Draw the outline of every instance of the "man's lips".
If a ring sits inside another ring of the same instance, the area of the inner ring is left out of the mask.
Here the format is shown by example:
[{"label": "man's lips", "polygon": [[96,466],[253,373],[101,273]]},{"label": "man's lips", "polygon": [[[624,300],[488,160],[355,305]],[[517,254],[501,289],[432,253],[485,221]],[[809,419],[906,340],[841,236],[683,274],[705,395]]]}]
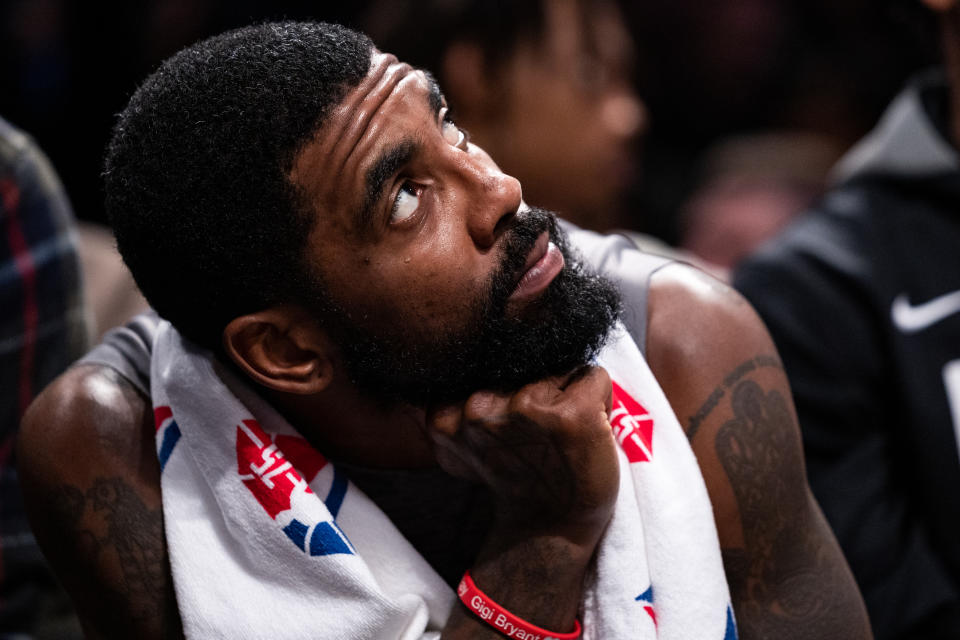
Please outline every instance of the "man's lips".
[{"label": "man's lips", "polygon": [[549,232],[544,231],[538,238],[528,257],[523,273],[508,300],[510,302],[524,301],[537,295],[545,289],[561,271],[564,265],[564,259],[562,254],[555,244],[550,241]]}]

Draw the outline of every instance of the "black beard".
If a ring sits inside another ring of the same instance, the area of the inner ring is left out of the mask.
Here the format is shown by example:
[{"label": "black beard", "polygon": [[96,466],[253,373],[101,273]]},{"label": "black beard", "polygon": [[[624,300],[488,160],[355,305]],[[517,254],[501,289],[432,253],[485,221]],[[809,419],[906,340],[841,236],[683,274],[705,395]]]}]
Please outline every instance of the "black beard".
[{"label": "black beard", "polygon": [[[503,261],[493,278],[488,294],[470,310],[471,318],[465,329],[438,335],[370,331],[354,325],[343,310],[327,311],[327,326],[343,350],[344,361],[354,384],[366,395],[386,404],[405,403],[416,406],[460,402],[479,390],[511,392],[540,379],[569,373],[595,358],[620,314],[620,295],[613,282],[589,270],[568,244],[566,234],[558,227],[555,215],[542,209],[529,209],[516,217],[503,242]],[[565,258],[565,266],[544,292],[517,317],[507,315],[507,301],[523,273],[526,260],[538,237],[546,230]]]}]

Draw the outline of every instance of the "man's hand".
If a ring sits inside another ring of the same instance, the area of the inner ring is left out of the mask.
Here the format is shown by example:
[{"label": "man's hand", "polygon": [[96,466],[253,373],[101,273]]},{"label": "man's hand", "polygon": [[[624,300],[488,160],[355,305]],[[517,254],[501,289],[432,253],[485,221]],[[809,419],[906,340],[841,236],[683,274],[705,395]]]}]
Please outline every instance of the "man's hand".
[{"label": "man's hand", "polygon": [[438,461],[447,472],[456,476],[476,479],[488,486],[495,496],[499,526],[528,532],[549,531],[569,535],[571,541],[589,546],[594,545],[610,516],[618,485],[617,456],[608,418],[611,405],[611,383],[604,369],[592,367],[579,370],[570,376],[553,378],[531,384],[512,394],[481,392],[473,394],[464,404],[432,411],[428,419],[430,434],[436,444]]},{"label": "man's hand", "polygon": [[[550,378],[529,385],[512,394],[477,392],[461,405],[430,410],[427,423],[441,466],[452,475],[476,479],[485,484],[494,495],[496,514],[492,529],[471,573],[479,587],[511,612],[539,626],[561,632],[570,630],[579,605],[585,571],[612,512],[620,482],[617,453],[608,418],[611,405],[611,384],[608,376],[602,368],[588,367],[564,377]],[[456,609],[442,637],[482,637],[489,629],[461,608]]]}]

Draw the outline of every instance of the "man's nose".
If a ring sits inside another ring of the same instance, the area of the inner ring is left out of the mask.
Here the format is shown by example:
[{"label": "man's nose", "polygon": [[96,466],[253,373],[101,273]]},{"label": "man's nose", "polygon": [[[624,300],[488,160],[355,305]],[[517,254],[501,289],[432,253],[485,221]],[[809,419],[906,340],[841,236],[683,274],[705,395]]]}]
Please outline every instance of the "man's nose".
[{"label": "man's nose", "polygon": [[469,232],[475,244],[483,250],[492,247],[500,235],[508,228],[511,221],[516,214],[522,202],[522,191],[520,183],[516,178],[504,173],[491,160],[475,165],[474,186],[475,196],[470,204],[467,223]]}]

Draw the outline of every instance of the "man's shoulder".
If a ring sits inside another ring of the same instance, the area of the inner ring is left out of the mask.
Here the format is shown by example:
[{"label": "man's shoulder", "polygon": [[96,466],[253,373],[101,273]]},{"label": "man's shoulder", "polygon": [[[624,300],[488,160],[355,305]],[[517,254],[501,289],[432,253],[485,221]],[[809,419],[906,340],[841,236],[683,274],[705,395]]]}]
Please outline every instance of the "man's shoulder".
[{"label": "man's shoulder", "polygon": [[145,435],[143,427],[151,419],[150,402],[132,383],[110,366],[94,363],[81,363],[72,367],[52,382],[31,404],[22,421],[17,455],[22,483],[37,482],[44,484],[80,479],[72,476],[85,475],[100,464],[105,467],[120,463],[128,465],[142,457]]},{"label": "man's shoulder", "polygon": [[617,281],[628,305],[641,299],[647,326],[645,347],[669,356],[665,361],[686,354],[680,362],[702,357],[704,351],[715,354],[724,345],[734,345],[736,351],[751,345],[755,334],[763,340],[768,339],[762,323],[748,302],[730,285],[701,269],[674,257],[650,254],[638,249],[630,239],[620,234],[599,234],[563,224],[573,245],[590,265]]},{"label": "man's shoulder", "polygon": [[143,425],[152,423],[151,403],[149,397],[149,369],[153,340],[160,320],[152,311],[135,317],[127,325],[110,330],[99,345],[53,381],[34,399],[23,418],[20,434],[18,459],[28,475],[36,468],[46,468],[53,472],[62,473],[75,463],[79,469],[90,465],[92,454],[109,456],[118,461],[136,459],[144,449],[144,438],[151,434],[142,430]]},{"label": "man's shoulder", "polygon": [[721,359],[729,349],[737,353],[753,343],[755,334],[765,337],[763,325],[748,302],[728,284],[693,266],[677,262],[658,270],[651,278],[648,307],[649,324],[647,346],[651,367],[660,362],[693,365],[698,362],[702,366]]},{"label": "man's shoulder", "polygon": [[[90,637],[181,637],[165,549],[158,464],[153,437],[153,421],[149,398],[115,369],[102,363],[83,363],[68,369],[35,399],[24,417],[17,450],[19,474],[30,523],[47,560],[71,597]],[[135,539],[136,553],[130,556],[130,541]]]}]

